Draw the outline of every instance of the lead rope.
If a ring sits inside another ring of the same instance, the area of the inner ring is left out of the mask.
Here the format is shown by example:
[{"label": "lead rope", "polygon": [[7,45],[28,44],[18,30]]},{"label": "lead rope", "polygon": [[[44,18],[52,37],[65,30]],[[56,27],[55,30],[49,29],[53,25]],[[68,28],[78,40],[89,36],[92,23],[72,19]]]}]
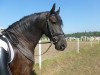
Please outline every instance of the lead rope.
[{"label": "lead rope", "polygon": [[[37,44],[45,44],[50,43],[50,44],[46,51],[41,54],[42,55],[43,55],[48,52],[48,51],[52,45],[52,44],[51,40],[50,42],[42,42]],[[50,28],[49,25],[50,27],[49,20],[47,18],[46,23],[46,28],[47,28],[49,32],[51,32]],[[53,36],[52,32],[50,35]],[[39,55],[33,55],[36,56],[41,56]]]},{"label": "lead rope", "polygon": [[[40,55],[43,55],[48,52],[48,51],[52,45],[52,44],[51,40],[50,42],[46,42],[38,43],[39,44],[45,44],[50,43],[49,47],[47,48],[45,52],[44,52]],[[36,56],[41,56],[39,55],[33,55]]]}]

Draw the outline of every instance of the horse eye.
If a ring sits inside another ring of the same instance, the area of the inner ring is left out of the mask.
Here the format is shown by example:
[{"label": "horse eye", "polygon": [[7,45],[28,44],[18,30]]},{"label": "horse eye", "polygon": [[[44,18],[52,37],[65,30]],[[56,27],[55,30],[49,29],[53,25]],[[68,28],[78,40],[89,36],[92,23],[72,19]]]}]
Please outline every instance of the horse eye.
[{"label": "horse eye", "polygon": [[56,24],[57,23],[55,18],[51,17],[53,18],[50,18],[50,20],[52,24]]},{"label": "horse eye", "polygon": [[56,24],[56,22],[52,22],[52,24]]}]

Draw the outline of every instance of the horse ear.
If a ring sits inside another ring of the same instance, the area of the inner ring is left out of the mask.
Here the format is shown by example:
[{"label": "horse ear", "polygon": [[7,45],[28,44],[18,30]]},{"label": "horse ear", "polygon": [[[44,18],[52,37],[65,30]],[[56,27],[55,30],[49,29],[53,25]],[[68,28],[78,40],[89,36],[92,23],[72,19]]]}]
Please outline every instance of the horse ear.
[{"label": "horse ear", "polygon": [[57,4],[54,3],[51,10],[50,9],[50,14],[54,14],[55,12],[55,5]]},{"label": "horse ear", "polygon": [[56,12],[58,15],[60,12],[60,6],[59,8]]}]

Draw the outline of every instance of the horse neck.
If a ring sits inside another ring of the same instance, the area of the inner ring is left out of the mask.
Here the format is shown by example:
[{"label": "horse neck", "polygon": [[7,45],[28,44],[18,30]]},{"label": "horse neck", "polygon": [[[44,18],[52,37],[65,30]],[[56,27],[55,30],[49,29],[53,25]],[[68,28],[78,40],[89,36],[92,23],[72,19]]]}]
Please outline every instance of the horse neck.
[{"label": "horse neck", "polygon": [[[17,39],[21,42],[19,43],[23,45],[30,50],[33,50],[36,46],[42,35],[42,32],[40,30],[36,29],[34,29],[31,34],[31,36],[29,32],[24,32],[27,34],[23,34],[18,37],[19,39]],[[19,37],[20,37],[21,38],[19,38]]]},{"label": "horse neck", "polygon": [[[42,31],[45,24],[44,24],[46,17],[47,13],[44,13],[40,14],[34,17],[31,16],[32,18],[31,17],[29,22],[28,20],[26,21],[24,20],[18,23],[15,23],[15,26],[14,24],[10,26],[7,30],[7,31],[11,31],[14,35],[15,34],[19,42],[23,44],[25,46],[27,46],[27,48],[33,48],[31,49],[35,48],[35,47],[43,34],[43,32]],[[25,22],[27,23],[24,23]]]}]

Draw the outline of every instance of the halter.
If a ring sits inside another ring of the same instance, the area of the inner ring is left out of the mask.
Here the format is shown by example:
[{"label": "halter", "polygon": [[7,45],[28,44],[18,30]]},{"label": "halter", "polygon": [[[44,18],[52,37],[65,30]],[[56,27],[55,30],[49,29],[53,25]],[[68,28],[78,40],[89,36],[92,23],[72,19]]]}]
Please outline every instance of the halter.
[{"label": "halter", "polygon": [[50,41],[51,39],[53,43],[57,43],[59,41],[55,39],[55,36],[60,36],[61,35],[65,36],[64,33],[52,33],[51,29],[51,25],[49,19],[46,19],[46,27],[51,38]]},{"label": "halter", "polygon": [[[42,42],[37,44],[45,44],[50,43],[50,46],[45,50],[46,51],[41,54],[41,55],[45,54],[50,48],[52,46],[52,42],[55,43],[57,43],[59,41],[55,39],[55,35],[56,36],[64,35],[65,37],[64,33],[54,33],[56,34],[52,33],[51,29],[50,25],[51,26],[49,19],[48,20],[46,16],[46,29],[47,29],[50,36],[51,37],[50,42]],[[38,56],[40,55],[36,55],[34,56]],[[52,40],[51,41],[51,39],[52,39]]]}]

